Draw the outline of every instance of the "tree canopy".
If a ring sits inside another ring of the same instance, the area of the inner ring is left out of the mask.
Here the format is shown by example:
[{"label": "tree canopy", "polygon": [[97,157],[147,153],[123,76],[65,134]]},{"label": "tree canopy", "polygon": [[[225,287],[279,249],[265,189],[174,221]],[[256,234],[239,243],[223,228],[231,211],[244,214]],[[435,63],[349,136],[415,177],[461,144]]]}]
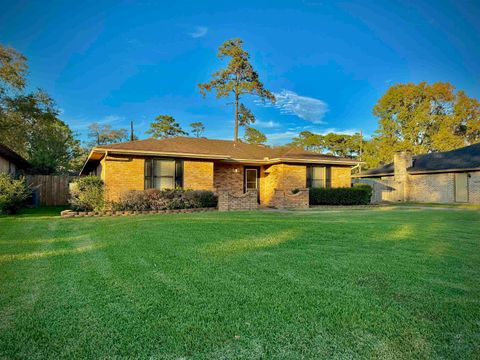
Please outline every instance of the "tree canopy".
[{"label": "tree canopy", "polygon": [[87,135],[89,139],[88,146],[91,147],[101,145],[111,144],[130,140],[129,138],[128,130],[124,128],[116,129],[112,129],[111,124],[102,124],[95,122],[90,124],[88,128],[88,133]]},{"label": "tree canopy", "polygon": [[449,83],[439,82],[431,84],[422,82],[417,84],[412,83],[400,84],[390,87],[373,108],[373,114],[379,119],[379,127],[370,141],[365,144],[364,160],[372,167],[391,162],[396,151],[409,150],[416,154],[420,154],[438,151],[447,151],[480,141],[480,102],[476,99],[468,97],[463,91],[455,91],[455,87]]},{"label": "tree canopy", "polygon": [[160,115],[150,124],[150,128],[147,132],[147,134],[151,134],[153,138],[161,139],[178,136],[187,135],[189,134],[184,131],[181,127],[179,123],[177,123],[173,117],[169,115]]},{"label": "tree canopy", "polygon": [[202,136],[202,135],[205,130],[205,128],[202,122],[194,122],[190,124],[190,125],[192,133],[198,138]]},{"label": "tree canopy", "polygon": [[75,137],[68,125],[58,118],[59,113],[53,100],[46,92],[39,90],[29,93],[23,91],[26,84],[27,62],[26,58],[15,50],[0,45],[0,142],[9,147],[28,160],[32,166],[32,171],[40,174],[63,173],[78,170],[78,158],[82,153],[80,143]]},{"label": "tree canopy", "polygon": [[243,108],[244,120],[243,125],[247,125],[250,121],[248,116],[252,113],[243,104],[240,109],[240,99],[246,94],[258,96],[263,100],[275,101],[274,95],[264,87],[263,83],[259,80],[259,76],[250,62],[248,52],[243,49],[243,41],[238,38],[228,40],[220,46],[217,56],[221,59],[228,57],[230,60],[225,68],[213,73],[211,81],[199,84],[198,86],[202,95],[206,97],[206,93],[215,89],[217,98],[234,96],[235,114],[234,140],[238,141],[238,128],[240,124],[241,110]]},{"label": "tree canopy", "polygon": [[244,136],[244,140],[246,143],[253,144],[262,144],[266,142],[267,138],[265,134],[254,128],[250,127],[246,127],[245,130]]},{"label": "tree canopy", "polygon": [[361,135],[357,133],[353,135],[333,133],[329,133],[324,135],[315,133],[308,131],[304,131],[299,134],[300,135],[292,140],[292,145],[300,147],[310,151],[313,151],[321,153],[325,153],[337,156],[346,157],[355,157],[360,154],[361,146]]}]

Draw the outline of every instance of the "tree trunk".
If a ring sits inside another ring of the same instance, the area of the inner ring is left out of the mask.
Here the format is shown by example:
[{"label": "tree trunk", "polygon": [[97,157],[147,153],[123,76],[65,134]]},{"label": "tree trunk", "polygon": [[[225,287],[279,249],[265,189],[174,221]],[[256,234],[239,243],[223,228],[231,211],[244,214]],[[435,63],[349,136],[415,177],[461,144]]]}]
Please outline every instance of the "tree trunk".
[{"label": "tree trunk", "polygon": [[239,96],[237,92],[235,95],[235,118],[234,137],[234,141],[237,142],[238,140],[238,136],[239,118],[238,120],[239,114]]}]

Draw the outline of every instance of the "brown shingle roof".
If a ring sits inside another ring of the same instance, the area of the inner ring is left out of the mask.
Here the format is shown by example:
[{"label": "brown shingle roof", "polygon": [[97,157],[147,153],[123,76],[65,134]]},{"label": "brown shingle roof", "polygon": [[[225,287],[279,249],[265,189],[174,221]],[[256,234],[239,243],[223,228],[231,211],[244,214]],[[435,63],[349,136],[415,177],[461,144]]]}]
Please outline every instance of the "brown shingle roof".
[{"label": "brown shingle roof", "polygon": [[184,154],[194,154],[204,156],[211,156],[224,157],[227,159],[248,160],[285,159],[322,160],[343,161],[356,162],[353,159],[321,154],[290,147],[276,147],[272,148],[262,145],[246,144],[246,143],[223,140],[217,140],[201,138],[179,137],[175,137],[160,140],[151,138],[147,139],[107,145],[103,145],[96,148],[100,149],[120,151],[150,152]]}]

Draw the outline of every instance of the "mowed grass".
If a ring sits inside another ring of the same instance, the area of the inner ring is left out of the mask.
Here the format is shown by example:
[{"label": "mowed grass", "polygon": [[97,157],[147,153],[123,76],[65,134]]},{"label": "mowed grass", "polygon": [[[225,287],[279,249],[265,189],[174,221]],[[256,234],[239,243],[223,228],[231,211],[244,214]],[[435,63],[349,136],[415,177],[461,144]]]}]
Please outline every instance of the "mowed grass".
[{"label": "mowed grass", "polygon": [[480,211],[424,210],[380,208],[373,210],[318,211],[281,213],[263,212],[151,215],[132,217],[61,219],[47,211],[0,219],[0,358],[101,358],[125,357],[169,359],[262,358],[381,358],[388,359],[443,358],[457,359],[480,358]]}]

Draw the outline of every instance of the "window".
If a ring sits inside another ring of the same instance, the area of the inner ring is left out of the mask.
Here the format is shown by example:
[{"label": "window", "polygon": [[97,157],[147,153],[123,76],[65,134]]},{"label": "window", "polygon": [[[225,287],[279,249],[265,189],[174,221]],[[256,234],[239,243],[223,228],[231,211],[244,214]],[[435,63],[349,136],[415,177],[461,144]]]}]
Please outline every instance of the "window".
[{"label": "window", "polygon": [[307,169],[307,187],[320,188],[331,188],[331,167],[327,166],[308,166]]},{"label": "window", "polygon": [[171,189],[178,188],[183,186],[183,163],[181,160],[169,159],[147,159],[145,162],[145,175],[144,179],[145,189],[153,188],[160,189]]},{"label": "window", "polygon": [[312,166],[312,187],[317,188],[321,188],[325,187],[325,167],[316,166]]}]

